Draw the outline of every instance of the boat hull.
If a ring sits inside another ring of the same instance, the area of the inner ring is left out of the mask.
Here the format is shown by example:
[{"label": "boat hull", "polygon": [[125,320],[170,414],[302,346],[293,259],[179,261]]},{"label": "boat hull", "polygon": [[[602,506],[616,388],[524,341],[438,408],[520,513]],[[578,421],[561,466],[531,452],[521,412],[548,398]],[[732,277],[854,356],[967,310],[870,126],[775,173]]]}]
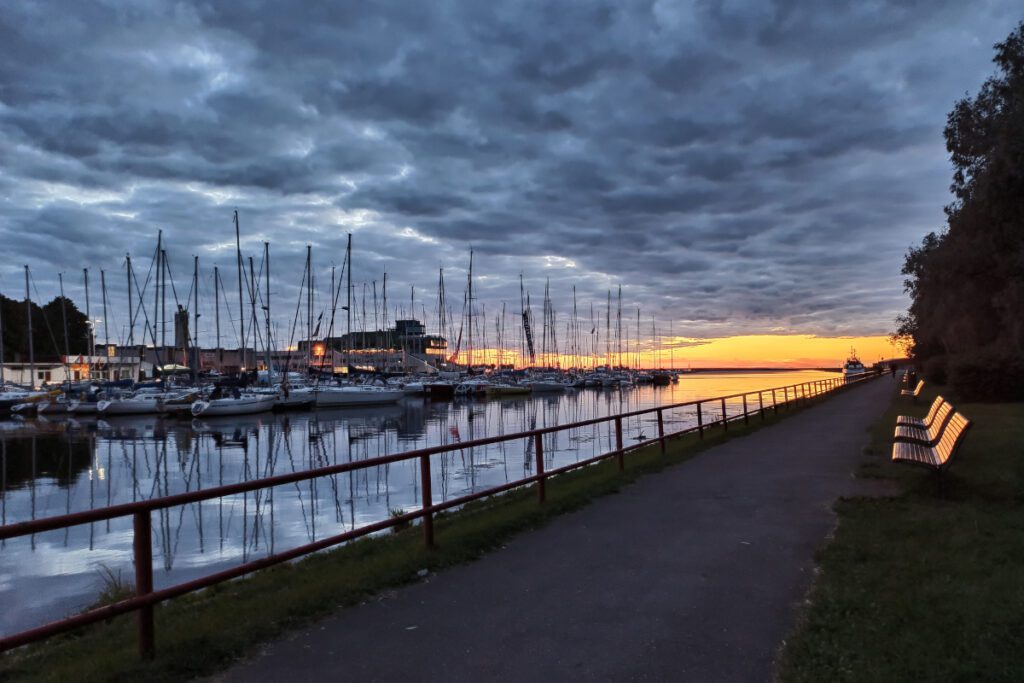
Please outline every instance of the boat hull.
[{"label": "boat hull", "polygon": [[191,414],[195,417],[201,416],[206,417],[254,414],[271,410],[274,406],[276,397],[272,395],[260,395],[258,396],[243,396],[239,398],[225,398],[194,402],[191,407]]},{"label": "boat hull", "polygon": [[391,390],[369,391],[359,387],[344,387],[337,389],[329,388],[316,390],[316,407],[336,407],[390,404],[397,403],[405,394],[400,390]]}]

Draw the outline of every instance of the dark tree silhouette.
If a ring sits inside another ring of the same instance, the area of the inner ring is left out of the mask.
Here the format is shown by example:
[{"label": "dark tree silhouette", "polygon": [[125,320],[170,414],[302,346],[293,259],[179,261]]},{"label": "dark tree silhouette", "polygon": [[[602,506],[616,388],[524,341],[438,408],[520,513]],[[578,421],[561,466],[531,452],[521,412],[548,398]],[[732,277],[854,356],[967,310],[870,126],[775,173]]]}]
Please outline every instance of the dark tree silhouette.
[{"label": "dark tree silhouette", "polygon": [[[947,363],[955,385],[958,375],[975,377],[968,393],[977,397],[1006,397],[1008,381],[979,380],[977,373],[986,367],[1004,377],[1019,372],[1024,344],[1024,21],[1004,41],[995,45],[997,73],[985,81],[977,95],[960,100],[949,115],[944,135],[954,168],[951,190],[955,200],[945,208],[947,220],[944,232],[927,234],[921,245],[908,251],[903,270],[906,288],[913,300],[907,314],[900,319],[898,333],[912,339],[912,355],[926,367],[944,369]],[[985,389],[980,385],[996,383],[1001,387]]]},{"label": "dark tree silhouette", "polygon": [[[36,359],[42,361],[53,361],[64,354],[64,331],[60,299],[59,295],[42,307],[32,303],[32,332]],[[5,362],[27,362],[29,357],[27,315],[24,300],[12,300],[0,294],[0,303],[2,307],[4,356]],[[88,327],[86,316],[77,308],[72,300],[65,299],[68,333],[68,347],[72,355],[88,353]]]}]

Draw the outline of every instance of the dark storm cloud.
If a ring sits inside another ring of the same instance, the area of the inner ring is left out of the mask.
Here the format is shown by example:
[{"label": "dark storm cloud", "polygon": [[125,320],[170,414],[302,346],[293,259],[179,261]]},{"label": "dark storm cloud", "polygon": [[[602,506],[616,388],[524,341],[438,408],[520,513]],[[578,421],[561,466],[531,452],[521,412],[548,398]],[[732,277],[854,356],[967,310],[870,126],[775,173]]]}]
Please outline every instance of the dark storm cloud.
[{"label": "dark storm cloud", "polygon": [[[1013,3],[815,3],[541,2],[196,3],[155,0],[135,3],[18,2],[0,12],[0,236],[9,257],[0,271],[4,293],[18,295],[20,263],[31,264],[40,289],[53,292],[57,272],[105,269],[121,287],[126,252],[144,269],[162,229],[183,297],[194,253],[201,257],[201,292],[210,302],[213,264],[232,287],[235,264],[232,210],[241,210],[244,251],[260,260],[264,240],[271,242],[275,297],[282,327],[297,294],[308,243],[322,289],[342,263],[347,232],[354,234],[357,296],[383,282],[430,311],[439,267],[445,268],[450,300],[460,300],[471,246],[481,301],[491,315],[505,300],[516,309],[520,272],[537,303],[548,280],[560,315],[568,314],[573,286],[586,313],[622,284],[624,309],[679,322],[674,332],[694,336],[779,330],[823,334],[884,334],[905,305],[899,268],[905,248],[941,225],[949,174],[941,134],[947,110],[990,72],[990,47],[1018,21]],[[123,308],[124,292],[114,288],[111,300]]]}]

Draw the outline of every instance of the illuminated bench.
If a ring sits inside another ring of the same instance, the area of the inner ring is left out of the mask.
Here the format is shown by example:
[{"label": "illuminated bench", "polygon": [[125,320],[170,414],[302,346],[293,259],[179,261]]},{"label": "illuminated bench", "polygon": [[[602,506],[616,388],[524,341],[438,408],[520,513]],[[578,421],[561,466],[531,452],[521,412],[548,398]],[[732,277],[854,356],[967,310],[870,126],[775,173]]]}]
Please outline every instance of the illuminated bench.
[{"label": "illuminated bench", "polygon": [[924,422],[918,420],[916,424],[900,423],[901,419],[913,419],[906,416],[899,416],[894,434],[894,441],[913,441],[930,444],[937,442],[947,421],[953,412],[953,406],[938,396]]},{"label": "illuminated bench", "polygon": [[969,427],[972,423],[957,411],[949,418],[937,439],[930,443],[925,443],[910,441],[898,441],[893,444],[892,461],[925,466],[936,472],[939,478],[939,489],[941,494],[943,480],[941,475],[949,466],[957,452]]},{"label": "illuminated bench", "polygon": [[905,389],[901,390],[901,397],[908,397],[916,401],[916,399],[920,394],[923,389],[924,385],[924,380],[919,380],[914,390]]},{"label": "illuminated bench", "polygon": [[946,400],[941,396],[937,396],[933,402],[925,418],[923,419],[902,415],[897,417],[897,426],[904,425],[925,429],[931,426],[938,410]]}]

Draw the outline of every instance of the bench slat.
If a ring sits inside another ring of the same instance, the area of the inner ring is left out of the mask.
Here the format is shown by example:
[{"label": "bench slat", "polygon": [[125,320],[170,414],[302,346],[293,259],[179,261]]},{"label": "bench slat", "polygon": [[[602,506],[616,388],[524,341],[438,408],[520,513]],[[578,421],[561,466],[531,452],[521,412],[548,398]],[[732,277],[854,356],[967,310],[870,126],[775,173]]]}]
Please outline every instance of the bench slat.
[{"label": "bench slat", "polygon": [[946,421],[934,446],[911,441],[898,441],[893,444],[892,460],[922,464],[941,470],[950,463],[970,425],[970,421],[957,411]]},{"label": "bench slat", "polygon": [[902,425],[897,425],[894,435],[895,440],[908,440],[924,442],[930,445],[936,445],[953,410],[952,405],[944,402],[940,407],[927,427],[918,427]]},{"label": "bench slat", "polygon": [[925,418],[923,419],[902,415],[897,417],[897,425],[903,425],[926,429],[931,426],[934,422],[939,409],[947,401],[940,395],[935,398]]}]

